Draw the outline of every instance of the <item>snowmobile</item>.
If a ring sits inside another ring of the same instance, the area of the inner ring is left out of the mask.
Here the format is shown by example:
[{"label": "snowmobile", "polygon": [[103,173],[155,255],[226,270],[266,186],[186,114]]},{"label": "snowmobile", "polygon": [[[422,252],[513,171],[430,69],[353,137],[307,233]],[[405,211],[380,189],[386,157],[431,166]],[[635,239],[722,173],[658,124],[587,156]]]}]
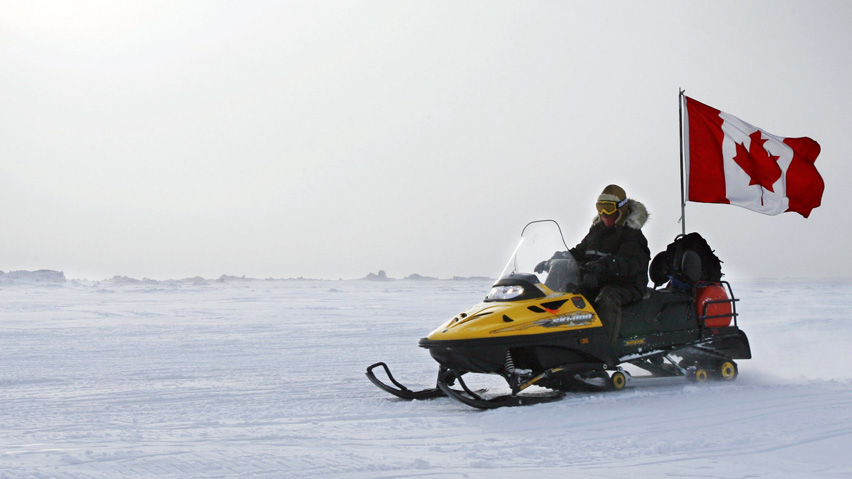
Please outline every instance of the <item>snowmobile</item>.
[{"label": "snowmobile", "polygon": [[[535,266],[555,252],[567,250],[559,224],[552,220],[538,220],[524,226],[521,239],[501,275],[482,302],[446,321],[418,343],[440,364],[435,388],[413,391],[396,380],[385,363],[379,361],[366,369],[369,380],[388,393],[407,400],[447,397],[479,409],[537,404],[561,399],[567,391],[618,390],[651,380],[732,381],[739,374],[735,359],[751,359],[749,340],[737,325],[736,299],[729,283],[721,280],[721,262],[699,234],[680,235],[650,262],[649,275],[655,287],[647,289],[642,300],[624,306],[622,323],[611,339],[596,312],[593,304],[581,291],[580,268],[569,254],[564,260],[561,287],[550,281],[553,270],[535,274]],[[511,392],[489,398],[485,391],[471,389],[462,378],[467,373],[497,374],[506,380]],[[375,373],[381,368],[389,382],[382,381]],[[634,376],[629,370],[643,374]]]}]

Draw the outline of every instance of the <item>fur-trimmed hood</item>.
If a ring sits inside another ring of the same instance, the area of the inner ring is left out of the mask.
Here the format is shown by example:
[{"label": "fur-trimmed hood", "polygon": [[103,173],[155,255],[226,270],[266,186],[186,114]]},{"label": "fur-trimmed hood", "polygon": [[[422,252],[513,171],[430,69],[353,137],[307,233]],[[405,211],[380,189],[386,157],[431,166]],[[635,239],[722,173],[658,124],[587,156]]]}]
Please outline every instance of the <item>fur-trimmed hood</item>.
[{"label": "fur-trimmed hood", "polygon": [[[639,201],[632,199],[628,199],[628,214],[626,219],[617,223],[635,229],[641,229],[648,220],[650,215],[645,206]],[[596,215],[592,224],[596,224],[601,221],[599,216]]]}]

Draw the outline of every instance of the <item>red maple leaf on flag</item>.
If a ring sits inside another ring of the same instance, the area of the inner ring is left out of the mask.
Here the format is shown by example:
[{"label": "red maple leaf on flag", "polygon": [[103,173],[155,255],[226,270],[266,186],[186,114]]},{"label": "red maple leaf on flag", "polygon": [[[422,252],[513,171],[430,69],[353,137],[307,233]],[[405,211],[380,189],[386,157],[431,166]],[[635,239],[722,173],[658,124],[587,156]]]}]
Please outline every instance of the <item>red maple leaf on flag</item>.
[{"label": "red maple leaf on flag", "polygon": [[737,143],[736,148],[737,154],[733,159],[751,178],[749,185],[758,185],[774,193],[772,185],[781,177],[782,171],[777,162],[780,156],[773,156],[763,146],[766,140],[761,138],[761,131],[756,131],[749,135],[751,140],[749,149],[747,149],[743,143]]}]

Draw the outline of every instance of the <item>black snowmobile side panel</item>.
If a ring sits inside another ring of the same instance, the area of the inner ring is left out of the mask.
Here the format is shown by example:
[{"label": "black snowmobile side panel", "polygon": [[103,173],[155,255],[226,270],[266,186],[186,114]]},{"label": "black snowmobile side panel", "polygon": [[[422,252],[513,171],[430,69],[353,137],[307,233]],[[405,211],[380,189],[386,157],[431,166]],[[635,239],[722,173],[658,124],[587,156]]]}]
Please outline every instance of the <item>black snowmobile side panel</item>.
[{"label": "black snowmobile side panel", "polygon": [[634,336],[642,336],[656,333],[691,330],[697,328],[697,319],[694,312],[693,295],[676,289],[652,290],[648,289],[648,298],[628,305],[624,308],[621,328],[619,336],[624,339]]},{"label": "black snowmobile side panel", "polygon": [[727,328],[716,328],[705,331],[705,336],[709,339],[701,342],[700,347],[712,350],[731,359],[752,359],[749,342],[745,333],[736,327],[729,327]]},{"label": "black snowmobile side panel", "polygon": [[608,345],[607,335],[603,328],[598,328],[513,337],[503,339],[437,340],[421,339],[419,343],[420,347],[426,348],[437,362],[446,368],[478,373],[498,373],[504,369],[507,357],[510,351],[515,367],[523,369],[544,370],[563,364],[574,362],[615,364],[615,359]]}]

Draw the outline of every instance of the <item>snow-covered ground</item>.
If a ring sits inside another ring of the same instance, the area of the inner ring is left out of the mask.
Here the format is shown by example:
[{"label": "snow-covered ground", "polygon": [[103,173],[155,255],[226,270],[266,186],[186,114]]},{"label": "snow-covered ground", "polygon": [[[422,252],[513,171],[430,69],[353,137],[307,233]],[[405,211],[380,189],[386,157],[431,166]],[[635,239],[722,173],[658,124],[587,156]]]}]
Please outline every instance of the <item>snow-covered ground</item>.
[{"label": "snow-covered ground", "polygon": [[[615,392],[573,394],[556,403],[483,412],[443,399],[415,402],[397,400],[371,385],[364,376],[365,367],[381,359],[390,364],[396,376],[412,387],[433,386],[437,366],[416,342],[442,321],[482,299],[491,284],[486,280],[396,281],[218,281],[201,280],[136,282],[128,279],[34,283],[25,278],[0,282],[0,479],[51,478],[212,478],[569,477],[852,478],[852,354],[848,353],[852,339],[852,280],[733,282],[741,314],[739,324],[750,337],[754,359],[740,361],[740,377],[734,383],[680,384]],[[473,377],[471,383],[502,385],[490,377]]]}]

